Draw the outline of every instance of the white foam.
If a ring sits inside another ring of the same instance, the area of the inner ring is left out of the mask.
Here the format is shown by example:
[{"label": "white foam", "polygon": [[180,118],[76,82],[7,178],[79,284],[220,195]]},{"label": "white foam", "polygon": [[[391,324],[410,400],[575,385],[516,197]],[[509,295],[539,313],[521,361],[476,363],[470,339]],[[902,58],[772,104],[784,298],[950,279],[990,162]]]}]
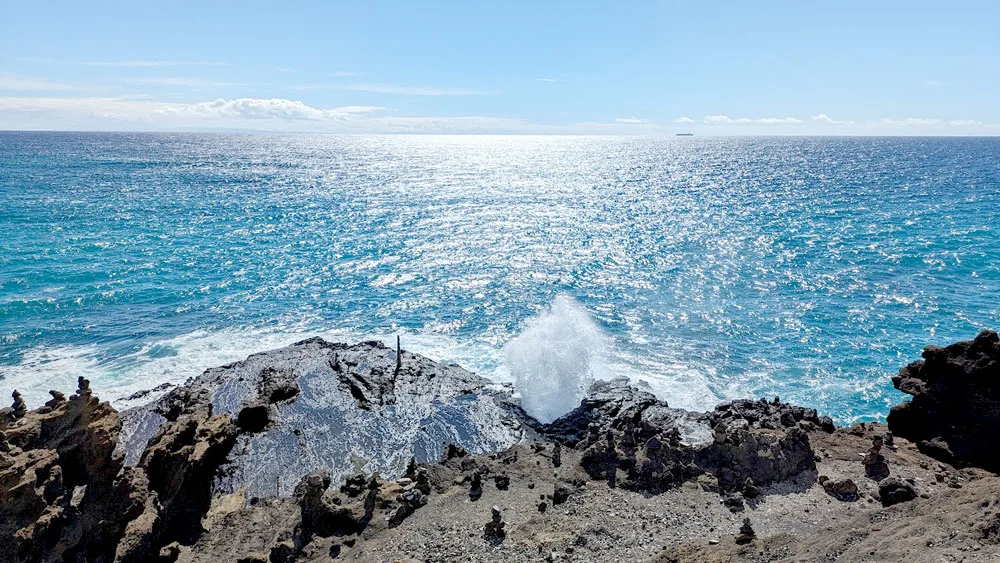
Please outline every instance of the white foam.
[{"label": "white foam", "polygon": [[[139,391],[149,390],[163,383],[180,384],[209,368],[244,359],[251,354],[282,347],[312,336],[320,336],[328,340],[352,343],[372,339],[381,340],[390,346],[395,346],[395,333],[365,334],[348,331],[314,331],[284,328],[264,329],[234,329],[213,331],[200,330],[175,337],[146,343],[136,352],[109,360],[102,360],[101,350],[93,345],[31,348],[25,351],[19,364],[12,366],[0,366],[0,397],[9,396],[14,389],[20,390],[30,408],[36,408],[51,397],[47,393],[51,388],[69,394],[77,388],[77,376],[83,376],[91,380],[92,387],[102,400],[109,400],[118,408],[125,408],[153,399],[154,395],[147,395],[138,400],[128,400],[129,396]],[[404,348],[439,361],[454,363],[493,379],[510,380],[501,368],[500,351],[488,344],[472,341],[459,341],[447,335],[435,334],[412,334],[402,331],[401,337]]]},{"label": "white foam", "polygon": [[506,365],[513,379],[524,410],[541,422],[550,422],[578,406],[593,378],[606,376],[603,361],[607,346],[607,339],[582,306],[569,296],[561,295],[556,297],[550,308],[528,321],[523,331],[504,347]]},{"label": "white foam", "polygon": [[77,389],[77,376],[83,376],[92,380],[100,377],[101,369],[96,358],[97,348],[93,346],[65,346],[61,347],[38,347],[27,350],[23,355],[20,364],[13,366],[0,366],[0,397],[9,397],[13,390],[17,389],[22,395],[30,408],[35,408],[51,398],[47,392],[51,389],[62,391],[68,394]]},{"label": "white foam", "polygon": [[649,383],[650,390],[674,407],[702,410],[712,408],[721,399],[746,394],[722,388],[717,395],[709,383],[717,378],[711,369],[690,364],[668,353],[671,346],[659,347],[656,354],[640,355],[617,349],[592,320],[586,310],[569,296],[558,296],[550,307],[526,323],[521,333],[500,349],[502,338],[462,339],[440,332],[381,331],[370,333],[346,330],[310,330],[302,327],[234,328],[212,331],[200,330],[170,338],[147,342],[137,352],[108,359],[108,352],[95,345],[30,348],[24,351],[20,364],[0,367],[0,400],[18,388],[32,409],[49,399],[48,390],[55,389],[70,395],[76,388],[76,378],[81,375],[91,380],[92,387],[102,400],[109,400],[118,408],[126,408],[155,398],[149,394],[138,400],[127,400],[130,395],[165,383],[180,384],[210,368],[246,358],[251,354],[282,347],[312,336],[349,343],[375,339],[395,347],[395,336],[400,333],[403,348],[441,362],[453,363],[497,382],[514,382],[525,410],[541,421],[551,421],[578,406],[592,379],[624,376]]}]

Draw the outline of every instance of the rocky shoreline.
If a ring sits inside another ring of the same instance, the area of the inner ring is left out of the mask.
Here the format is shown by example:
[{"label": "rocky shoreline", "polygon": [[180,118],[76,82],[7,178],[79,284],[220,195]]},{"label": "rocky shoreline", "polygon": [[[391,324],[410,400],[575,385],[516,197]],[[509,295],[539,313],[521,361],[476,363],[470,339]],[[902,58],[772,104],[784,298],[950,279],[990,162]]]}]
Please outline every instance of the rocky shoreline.
[{"label": "rocky shoreline", "polygon": [[925,349],[923,359],[902,369],[892,383],[915,398],[892,409],[887,424],[860,424],[841,429],[814,410],[785,404],[779,398],[733,401],[702,414],[674,408],[625,379],[596,382],[578,408],[549,424],[538,423],[521,409],[511,388],[375,341],[348,346],[312,339],[210,370],[181,386],[161,390],[145,405],[119,413],[97,399],[85,378],[71,397],[52,391],[53,400],[31,411],[15,391],[14,405],[0,412],[0,561],[624,561],[1000,561],[1000,452],[992,438],[1000,425],[1000,338],[986,330],[972,341]]}]

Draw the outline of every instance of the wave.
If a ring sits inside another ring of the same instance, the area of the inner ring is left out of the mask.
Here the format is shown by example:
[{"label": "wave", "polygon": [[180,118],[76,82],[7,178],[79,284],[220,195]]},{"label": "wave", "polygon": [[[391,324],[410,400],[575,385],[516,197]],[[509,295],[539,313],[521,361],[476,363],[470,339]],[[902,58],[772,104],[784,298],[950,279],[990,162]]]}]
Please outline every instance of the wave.
[{"label": "wave", "polygon": [[440,362],[453,363],[496,382],[513,383],[525,410],[540,421],[550,421],[578,406],[592,379],[626,376],[676,407],[706,410],[733,393],[723,389],[724,398],[712,390],[713,371],[703,366],[689,364],[669,351],[641,352],[617,346],[591,318],[587,310],[570,296],[561,294],[541,313],[525,322],[522,331],[502,347],[493,339],[458,338],[437,332],[322,330],[283,327],[198,330],[174,337],[146,342],[132,353],[110,357],[108,351],[91,344],[87,345],[27,348],[16,365],[0,366],[0,397],[18,389],[32,409],[50,398],[48,392],[51,388],[68,394],[76,389],[78,376],[88,377],[99,396],[121,410],[154,399],[155,393],[130,400],[131,395],[167,383],[178,385],[210,368],[246,358],[253,353],[279,348],[313,336],[350,343],[366,340],[380,340],[393,347],[398,333],[404,348]]},{"label": "wave", "polygon": [[524,330],[504,347],[506,363],[521,399],[522,408],[540,422],[550,422],[579,405],[591,381],[596,377],[609,377],[603,363],[608,347],[608,339],[581,305],[568,295],[559,295],[547,310],[528,321]]},{"label": "wave", "polygon": [[234,328],[214,331],[200,330],[170,338],[145,343],[136,352],[108,359],[104,350],[95,345],[36,347],[25,350],[18,365],[0,366],[0,396],[8,396],[15,388],[20,391],[32,409],[50,398],[47,391],[54,389],[68,394],[77,388],[77,376],[87,377],[102,400],[109,400],[117,408],[127,408],[155,398],[154,394],[145,395],[140,399],[128,399],[137,392],[149,390],[164,383],[180,384],[210,368],[243,359],[254,353],[282,347],[313,336],[319,336],[331,341],[356,342],[363,340],[380,340],[395,347],[395,336],[400,333],[404,348],[442,362],[455,363],[495,380],[504,381],[509,379],[502,368],[499,350],[489,344],[456,340],[445,335],[398,332],[375,334],[342,330],[322,331],[246,328]]}]

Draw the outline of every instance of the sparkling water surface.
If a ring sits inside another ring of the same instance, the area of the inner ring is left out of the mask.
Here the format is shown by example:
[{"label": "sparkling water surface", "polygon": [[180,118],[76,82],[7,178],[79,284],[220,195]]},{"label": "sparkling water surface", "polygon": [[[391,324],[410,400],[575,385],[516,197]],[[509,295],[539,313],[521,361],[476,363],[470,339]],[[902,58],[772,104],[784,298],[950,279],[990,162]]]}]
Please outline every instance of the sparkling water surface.
[{"label": "sparkling water surface", "polygon": [[[311,136],[297,135],[41,133],[0,132],[0,394],[18,387],[35,407],[52,387],[71,392],[77,375],[89,376],[100,395],[115,400],[165,381],[179,382],[207,368],[316,334],[350,340],[402,334],[405,347],[500,380],[511,379],[510,340],[530,355],[532,316],[552,334],[577,334],[593,321],[606,343],[559,341],[562,350],[593,359],[596,376],[625,375],[644,380],[674,407],[709,408],[722,399],[767,395],[818,408],[842,422],[879,419],[901,398],[888,378],[929,344],[968,339],[982,328],[1000,328],[1000,138],[661,138],[464,136]],[[537,348],[552,346],[543,332]]]}]

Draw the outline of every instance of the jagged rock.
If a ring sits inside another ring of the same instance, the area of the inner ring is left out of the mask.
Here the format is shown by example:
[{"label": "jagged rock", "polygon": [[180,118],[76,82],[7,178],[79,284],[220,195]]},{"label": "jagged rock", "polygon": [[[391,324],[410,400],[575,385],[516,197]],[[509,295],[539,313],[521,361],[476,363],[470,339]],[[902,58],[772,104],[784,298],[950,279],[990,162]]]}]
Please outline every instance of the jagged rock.
[{"label": "jagged rock", "polygon": [[[804,428],[821,427],[822,423],[814,410],[768,401],[738,401],[720,406],[711,413],[694,413],[670,408],[651,394],[630,385],[626,379],[596,382],[579,408],[543,428],[543,433],[557,442],[583,449],[581,466],[590,477],[633,490],[657,495],[705,472],[715,474],[720,486],[724,491],[742,490],[748,477],[757,486],[786,480],[814,470],[816,462]],[[624,472],[625,478],[618,483],[618,472]],[[616,442],[615,437],[620,431],[621,439]]]},{"label": "jagged rock", "polygon": [[301,513],[301,523],[296,533],[299,545],[306,545],[313,536],[324,537],[353,535],[362,532],[372,519],[374,513],[380,485],[378,478],[374,476],[366,481],[365,488],[366,493],[363,497],[359,494],[346,500],[326,494],[330,486],[331,480],[329,472],[325,470],[317,470],[306,475],[295,488],[294,495],[300,507]]},{"label": "jagged rock", "polygon": [[785,429],[751,428],[745,418],[725,418],[716,428],[716,441],[695,453],[695,462],[698,467],[717,476],[721,491],[741,490],[748,477],[759,486],[790,479],[797,476],[815,471],[814,455],[807,434],[797,426]]},{"label": "jagged rock", "polygon": [[272,368],[265,368],[261,373],[258,394],[260,400],[270,404],[288,401],[294,398],[300,391],[294,372],[289,370],[282,370],[271,367]]},{"label": "jagged rock", "polygon": [[651,392],[641,390],[629,384],[628,379],[620,378],[615,380],[594,382],[579,407],[546,426],[546,434],[565,444],[572,446],[586,441],[593,436],[591,443],[595,442],[608,430],[619,424],[623,427],[626,421],[635,421],[641,419],[642,412],[658,402],[656,398]]},{"label": "jagged rock", "polygon": [[832,480],[825,476],[820,476],[819,481],[825,492],[841,501],[849,502],[856,501],[859,497],[859,490],[855,482],[850,479],[846,479]]},{"label": "jagged rock", "polygon": [[149,482],[149,490],[156,494],[157,511],[146,519],[155,525],[128,530],[126,534],[138,548],[128,556],[131,560],[144,560],[148,549],[174,541],[190,544],[203,532],[201,520],[211,504],[213,483],[218,469],[225,461],[235,441],[238,431],[229,414],[213,416],[185,415],[160,427],[143,454],[139,465],[145,472]]},{"label": "jagged rock", "polygon": [[118,436],[119,420],[116,412],[106,403],[101,403],[89,394],[83,394],[28,412],[18,394],[11,412],[23,412],[12,427],[0,421],[3,436],[0,457],[0,561],[14,560],[27,561],[111,557],[117,537],[130,515],[114,488],[115,478],[121,468],[121,459],[113,455]]},{"label": "jagged rock", "polygon": [[882,504],[886,507],[915,499],[918,495],[912,485],[906,481],[895,477],[889,477],[880,482],[879,487],[879,498]]},{"label": "jagged rock", "polygon": [[561,466],[562,462],[562,446],[560,443],[556,443],[553,448],[552,459],[551,457],[553,466],[557,468]]},{"label": "jagged rock", "polygon": [[893,379],[894,387],[914,397],[911,401],[894,406],[887,418],[889,428],[894,435],[910,439],[926,454],[958,467],[972,465],[1000,473],[1000,449],[995,446],[995,438],[1000,432],[1000,338],[994,331],[983,331],[971,341],[959,342],[946,347],[928,346],[923,351],[923,358],[903,368]]},{"label": "jagged rock", "polygon": [[748,499],[752,499],[755,498],[761,494],[761,489],[755,485],[754,481],[751,477],[747,477],[744,483],[742,491],[743,496]]},{"label": "jagged rock", "polygon": [[180,544],[176,542],[173,542],[160,549],[159,554],[158,561],[162,563],[172,563],[177,560],[180,554]]},{"label": "jagged rock", "polygon": [[728,419],[739,419],[746,420],[752,428],[776,429],[791,428],[803,425],[810,425],[821,428],[827,431],[833,431],[832,420],[824,420],[819,417],[816,410],[782,403],[778,400],[770,402],[764,399],[756,400],[748,400],[744,399],[722,404],[716,407],[713,413],[713,418],[717,421]]}]

